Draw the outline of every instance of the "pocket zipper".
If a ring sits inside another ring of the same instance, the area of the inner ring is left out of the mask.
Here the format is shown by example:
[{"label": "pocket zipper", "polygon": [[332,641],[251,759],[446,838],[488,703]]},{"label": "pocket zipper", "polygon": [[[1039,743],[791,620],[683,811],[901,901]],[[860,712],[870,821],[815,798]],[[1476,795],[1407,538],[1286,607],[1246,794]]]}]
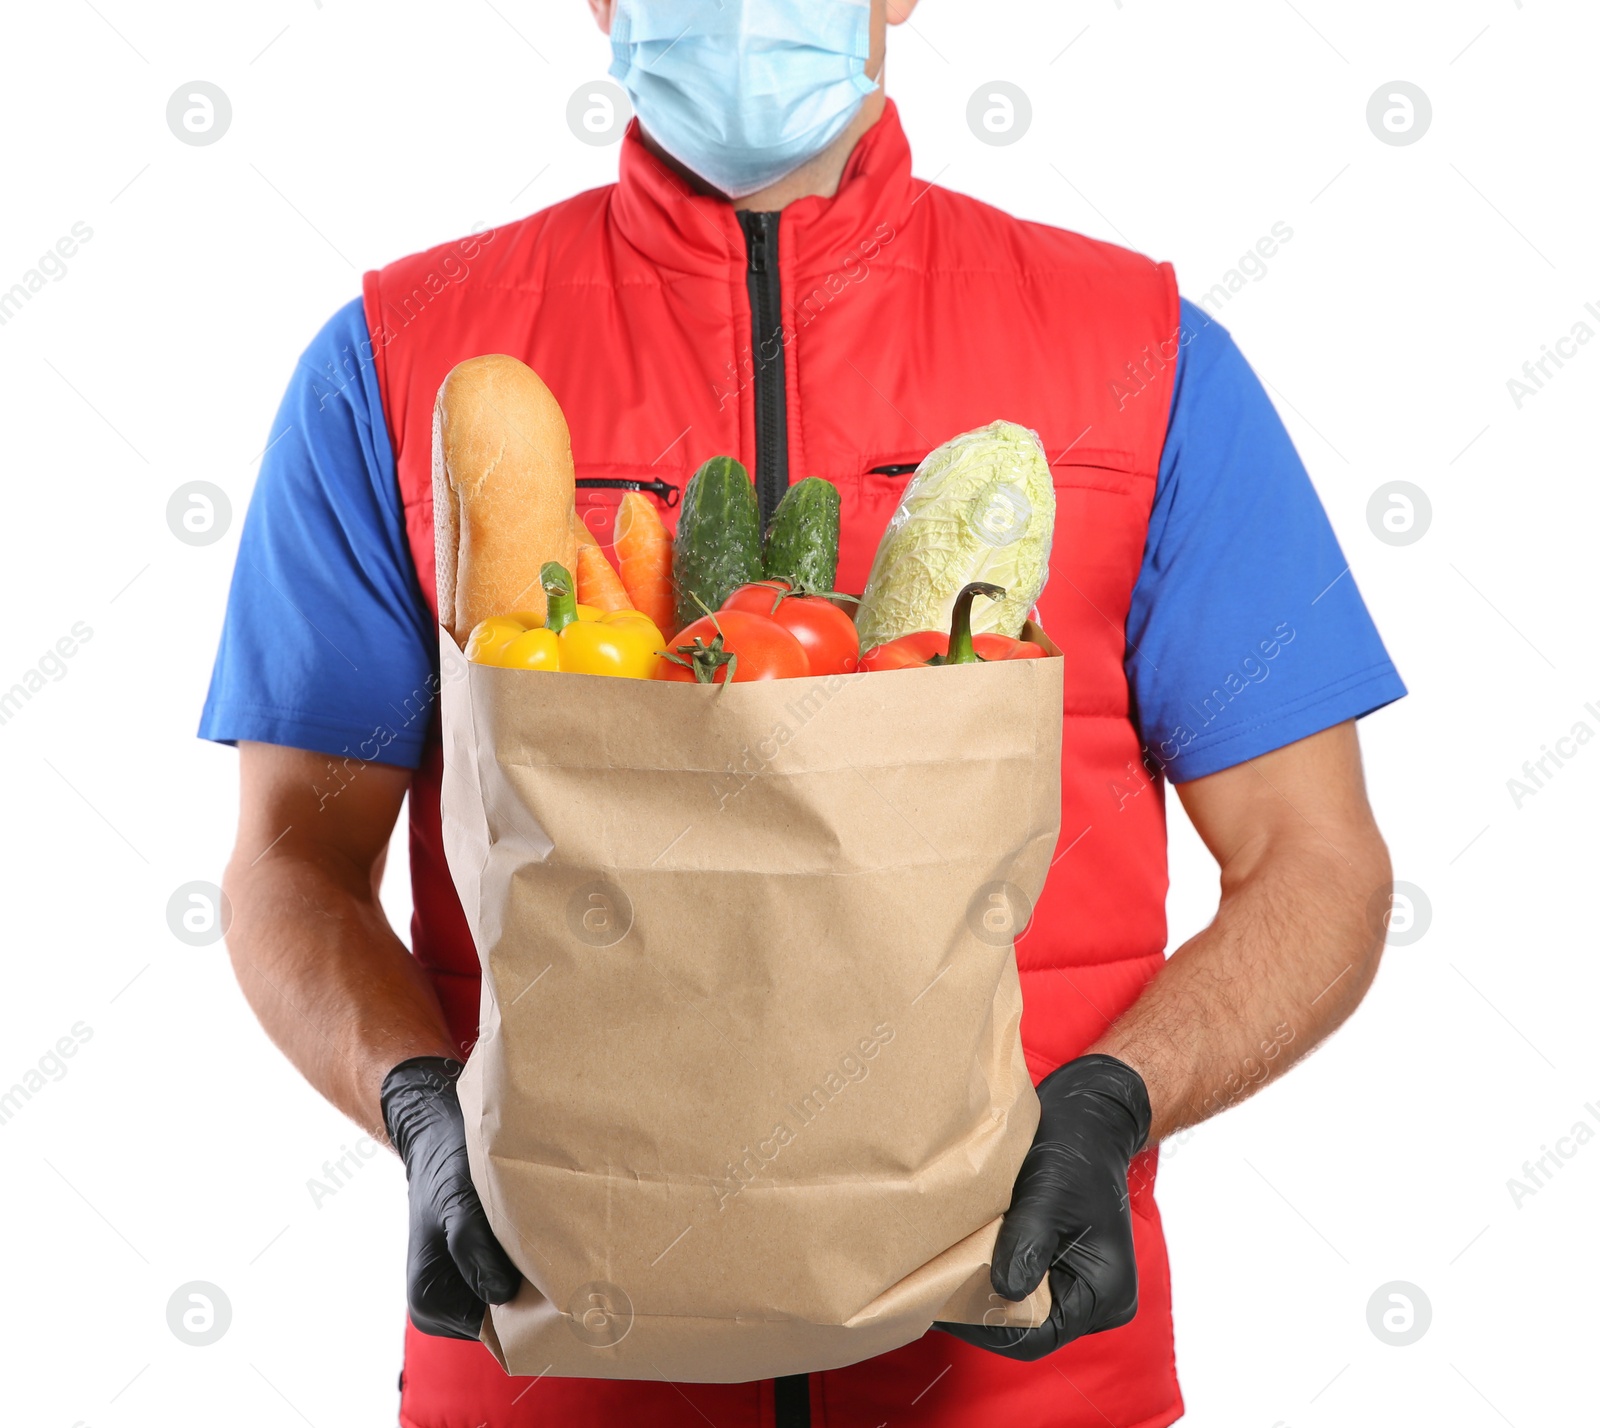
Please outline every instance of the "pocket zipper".
[{"label": "pocket zipper", "polygon": [[893,476],[910,474],[917,470],[920,463],[904,463],[902,464],[890,464],[871,468],[868,474],[877,474]]},{"label": "pocket zipper", "polygon": [[681,496],[680,486],[661,479],[645,480],[630,478],[589,477],[575,479],[575,486],[580,489],[600,489],[648,492],[655,495],[669,508],[677,505]]}]

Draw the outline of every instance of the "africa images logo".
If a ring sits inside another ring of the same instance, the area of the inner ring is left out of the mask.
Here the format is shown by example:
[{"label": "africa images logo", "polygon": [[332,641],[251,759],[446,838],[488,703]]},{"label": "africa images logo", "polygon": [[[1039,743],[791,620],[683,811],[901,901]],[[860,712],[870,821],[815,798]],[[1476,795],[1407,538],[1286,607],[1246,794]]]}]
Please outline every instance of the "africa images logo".
[{"label": "africa images logo", "polygon": [[68,275],[68,261],[78,256],[81,246],[94,238],[94,231],[86,222],[79,220],[71,225],[70,233],[64,235],[50,248],[46,250],[22,276],[7,289],[0,289],[0,327],[14,320],[34,297],[45,290],[48,282],[59,283]]}]

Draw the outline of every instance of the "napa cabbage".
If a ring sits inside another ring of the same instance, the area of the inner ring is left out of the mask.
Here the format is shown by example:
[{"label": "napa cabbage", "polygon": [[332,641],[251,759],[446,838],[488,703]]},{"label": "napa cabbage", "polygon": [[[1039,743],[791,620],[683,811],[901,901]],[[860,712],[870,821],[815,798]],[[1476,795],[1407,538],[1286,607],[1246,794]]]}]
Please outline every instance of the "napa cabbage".
[{"label": "napa cabbage", "polygon": [[1004,599],[978,602],[973,614],[973,632],[991,632],[1016,637],[1037,600],[1046,581],[1055,514],[1053,485],[1046,455],[1035,432],[1011,422],[997,421],[949,440],[924,458],[905,491],[879,545],[856,619],[864,651],[911,632],[948,629],[955,597],[966,584],[983,580],[1006,588]]}]

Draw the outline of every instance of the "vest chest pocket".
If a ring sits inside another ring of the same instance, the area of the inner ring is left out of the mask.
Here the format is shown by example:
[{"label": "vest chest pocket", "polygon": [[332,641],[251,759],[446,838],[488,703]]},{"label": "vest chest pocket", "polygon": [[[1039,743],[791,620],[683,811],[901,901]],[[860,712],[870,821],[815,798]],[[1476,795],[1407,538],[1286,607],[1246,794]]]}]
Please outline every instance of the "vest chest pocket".
[{"label": "vest chest pocket", "polygon": [[1141,489],[1153,494],[1153,476],[1140,476],[1135,469],[1135,459],[1131,453],[1114,449],[1094,449],[1083,447],[1071,447],[1052,457],[1050,467],[1053,484],[1059,489],[1064,488],[1102,491],[1112,494],[1133,495]]},{"label": "vest chest pocket", "polygon": [[925,452],[894,449],[865,457],[848,469],[848,474],[836,480],[841,496],[841,531],[839,563],[835,584],[839,590],[858,595],[864,590],[876,550],[884,531]]},{"label": "vest chest pocket", "polygon": [[1156,477],[1137,472],[1132,454],[1108,449],[1072,448],[1050,465],[1057,506],[1049,577],[1039,603],[1041,623],[1061,647],[1081,661],[1094,660],[1109,680],[1119,670],[1125,647],[1127,614],[1143,557]]},{"label": "vest chest pocket", "polygon": [[669,530],[675,529],[676,515],[686,478],[683,473],[654,466],[578,466],[575,483],[575,508],[578,519],[589,533],[609,554],[614,539],[616,511],[624,495],[631,491],[643,493],[651,500]]}]

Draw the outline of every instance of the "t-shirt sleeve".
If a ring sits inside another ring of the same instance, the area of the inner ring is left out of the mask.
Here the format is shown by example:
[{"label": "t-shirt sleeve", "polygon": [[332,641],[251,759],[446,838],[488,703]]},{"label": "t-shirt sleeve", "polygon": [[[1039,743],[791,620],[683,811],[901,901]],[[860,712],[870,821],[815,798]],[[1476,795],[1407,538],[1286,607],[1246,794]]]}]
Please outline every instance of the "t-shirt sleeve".
[{"label": "t-shirt sleeve", "polygon": [[1382,643],[1313,486],[1266,392],[1225,329],[1184,301],[1175,389],[1144,557],[1130,605],[1126,667],[1147,764],[1180,783],[1219,771],[1381,707],[1407,692]]},{"label": "t-shirt sleeve", "polygon": [[437,641],[407,544],[394,462],[360,300],[338,311],[301,357],[279,410],[244,522],[218,651],[199,735],[220,742],[257,741],[411,768],[419,764],[437,689]]}]

